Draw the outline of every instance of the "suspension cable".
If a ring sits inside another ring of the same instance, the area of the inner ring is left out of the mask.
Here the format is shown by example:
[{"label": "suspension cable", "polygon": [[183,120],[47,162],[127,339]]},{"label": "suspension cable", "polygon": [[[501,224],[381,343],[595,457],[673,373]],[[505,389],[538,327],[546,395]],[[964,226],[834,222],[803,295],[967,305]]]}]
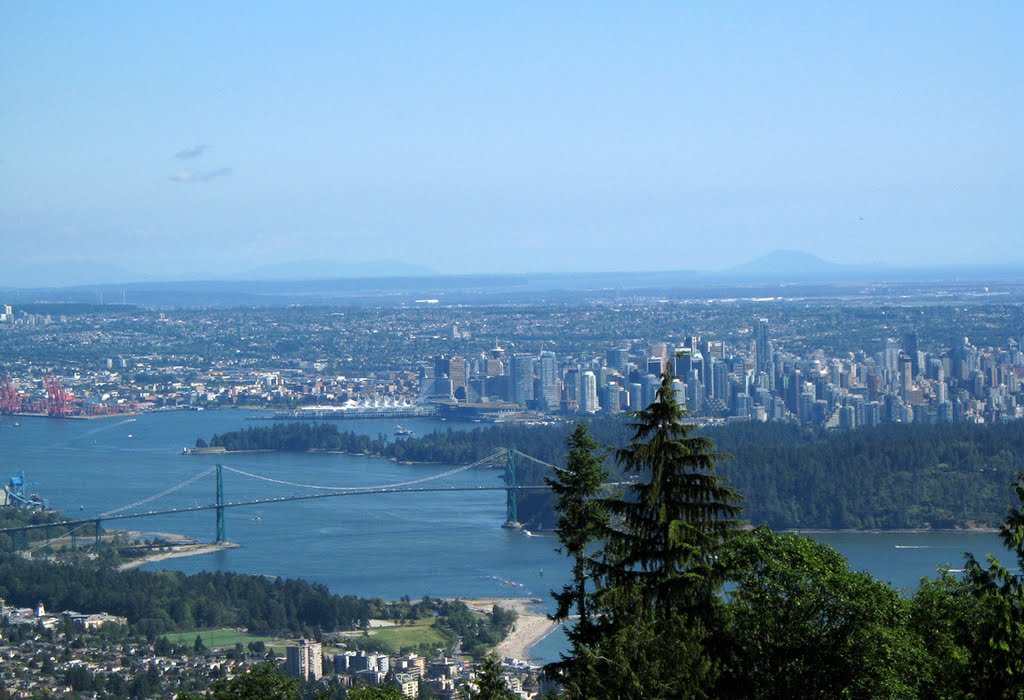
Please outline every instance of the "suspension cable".
[{"label": "suspension cable", "polygon": [[516,454],[527,459],[537,463],[543,466],[549,467],[556,470],[561,468],[557,466],[543,461],[532,456],[515,449]]},{"label": "suspension cable", "polygon": [[215,471],[216,467],[211,468],[194,476],[187,480],[149,497],[143,499],[99,514],[98,518],[109,516],[127,510],[132,509],[150,502],[174,492],[206,476]]},{"label": "suspension cable", "polygon": [[[69,536],[88,525],[92,524],[92,521],[88,521],[80,524],[78,526],[66,531],[61,535],[59,535],[57,539]],[[46,538],[40,545],[27,551],[27,554],[30,556],[52,544],[50,538]],[[60,524],[58,523],[54,523],[55,526]]]},{"label": "suspension cable", "polygon": [[503,456],[507,453],[507,449],[503,449],[491,455],[471,464],[458,467],[442,473],[407,481],[374,486],[334,486],[307,484],[277,479],[256,474],[232,467],[223,464],[224,469],[247,477],[276,484],[313,490],[340,491],[360,491],[385,488],[395,488],[413,485],[442,478],[463,472],[476,467]]}]

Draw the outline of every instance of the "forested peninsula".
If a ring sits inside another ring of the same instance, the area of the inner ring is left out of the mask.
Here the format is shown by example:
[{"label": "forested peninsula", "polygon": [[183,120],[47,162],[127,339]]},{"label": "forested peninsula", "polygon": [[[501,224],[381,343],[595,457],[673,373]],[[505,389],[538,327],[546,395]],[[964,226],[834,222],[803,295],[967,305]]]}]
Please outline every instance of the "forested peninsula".
[{"label": "forested peninsula", "polygon": [[[774,529],[876,529],[996,527],[1014,495],[1009,485],[1021,464],[1018,456],[1024,453],[1024,422],[1018,421],[991,426],[968,424],[889,424],[876,428],[851,431],[825,431],[783,422],[743,423],[702,429],[726,458],[719,461],[719,472],[746,496],[743,517],[754,525],[766,524]],[[373,437],[340,430],[332,423],[293,423],[251,428],[197,440],[197,445],[221,446],[228,450],[335,451],[380,456],[400,461],[469,464],[502,448],[515,446],[545,462],[564,465],[572,425],[534,426],[511,424],[463,430],[450,429],[421,436],[391,440],[383,435]],[[589,420],[590,431],[609,451],[608,466],[617,474],[613,451],[625,444],[629,434],[628,417],[606,416]],[[554,526],[553,496],[545,492],[528,492],[520,495],[519,514],[530,529]],[[517,478],[520,484],[542,483],[549,471],[521,459],[517,464]]]},{"label": "forested peninsula", "polygon": [[[472,615],[465,603],[435,599],[389,601],[334,594],[324,585],[297,579],[286,579],[229,572],[203,572],[191,575],[170,571],[121,571],[100,561],[65,564],[0,553],[0,599],[16,607],[32,607],[40,600],[53,610],[102,610],[127,618],[130,633],[153,640],[166,633],[223,627],[243,628],[255,634],[318,638],[325,632],[366,627],[370,619],[405,620],[433,618],[434,626],[451,645],[460,637],[467,652],[479,656],[506,636],[516,620],[515,612],[498,608],[485,617]],[[378,644],[375,649],[391,653],[400,652]],[[357,639],[351,641],[356,646],[372,641]]]}]

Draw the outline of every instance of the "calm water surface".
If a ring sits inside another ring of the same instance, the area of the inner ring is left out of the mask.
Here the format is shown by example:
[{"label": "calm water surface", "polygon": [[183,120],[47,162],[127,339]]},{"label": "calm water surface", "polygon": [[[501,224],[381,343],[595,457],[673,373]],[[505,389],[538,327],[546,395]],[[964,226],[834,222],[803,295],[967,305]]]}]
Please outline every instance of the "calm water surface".
[{"label": "calm water surface", "polygon": [[[183,571],[226,570],[306,579],[327,584],[334,592],[393,599],[401,596],[480,597],[544,597],[567,579],[569,568],[555,550],[557,542],[550,535],[529,536],[502,528],[505,497],[503,491],[355,496],[227,509],[227,536],[241,548],[146,566]],[[266,478],[324,486],[373,486],[403,482],[446,471],[450,466],[401,465],[383,459],[332,454],[250,454],[184,457],[180,451],[199,437],[267,423],[247,419],[267,415],[249,410],[149,413],[137,417],[82,421],[25,418],[0,420],[0,479],[22,470],[50,505],[74,517],[91,517],[160,492],[220,462]],[[921,577],[934,575],[937,567],[961,568],[963,551],[1002,553],[998,539],[991,533],[829,533],[812,535],[840,551],[855,569],[864,570],[901,588],[913,589]],[[210,541],[214,535],[214,512],[206,512],[125,521],[113,526],[152,532],[175,532]],[[228,502],[312,492],[298,487],[255,480],[225,472],[225,497]],[[212,474],[146,507],[181,507],[214,502],[214,482]],[[501,485],[501,470],[473,470],[432,482],[444,486]],[[339,429],[391,436],[395,421],[359,420],[338,422]],[[557,632],[536,646],[533,654],[543,659],[555,658],[565,639]],[[401,420],[420,435],[445,425],[430,420]]]}]

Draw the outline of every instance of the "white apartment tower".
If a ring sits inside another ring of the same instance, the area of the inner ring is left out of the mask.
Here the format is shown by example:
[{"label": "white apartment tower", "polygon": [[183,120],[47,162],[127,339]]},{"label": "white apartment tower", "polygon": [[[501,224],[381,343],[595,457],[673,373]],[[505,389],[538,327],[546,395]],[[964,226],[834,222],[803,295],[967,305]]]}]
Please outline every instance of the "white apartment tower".
[{"label": "white apartment tower", "polygon": [[319,680],[322,676],[322,645],[318,642],[301,639],[298,646],[288,646],[286,650],[287,654],[286,669],[287,675],[305,680]]}]

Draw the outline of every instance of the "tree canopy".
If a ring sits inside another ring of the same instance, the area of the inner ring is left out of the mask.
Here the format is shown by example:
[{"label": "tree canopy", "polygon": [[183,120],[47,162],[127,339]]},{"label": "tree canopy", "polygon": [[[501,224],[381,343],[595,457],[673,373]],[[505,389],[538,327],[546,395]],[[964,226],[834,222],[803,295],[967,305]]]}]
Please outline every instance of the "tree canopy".
[{"label": "tree canopy", "polygon": [[624,494],[603,500],[611,516],[607,527],[592,540],[560,527],[579,519],[585,489],[579,473],[590,473],[595,446],[584,431],[575,431],[570,441],[570,459],[558,479],[559,534],[565,550],[582,545],[591,553],[568,586],[553,594],[562,606],[583,602],[591,626],[569,632],[571,650],[547,670],[562,685],[556,693],[563,698],[1024,698],[1024,577],[1024,473],[1012,484],[1019,504],[1009,510],[1000,531],[1005,546],[1018,558],[1013,568],[990,556],[984,564],[967,554],[962,577],[943,571],[936,579],[924,579],[910,598],[863,572],[851,571],[845,559],[831,548],[801,535],[776,533],[765,526],[739,533],[735,520],[739,507],[738,493],[718,480],[713,443],[685,426],[666,379],[654,404],[634,416],[634,439],[617,453],[626,472],[638,478]]}]

